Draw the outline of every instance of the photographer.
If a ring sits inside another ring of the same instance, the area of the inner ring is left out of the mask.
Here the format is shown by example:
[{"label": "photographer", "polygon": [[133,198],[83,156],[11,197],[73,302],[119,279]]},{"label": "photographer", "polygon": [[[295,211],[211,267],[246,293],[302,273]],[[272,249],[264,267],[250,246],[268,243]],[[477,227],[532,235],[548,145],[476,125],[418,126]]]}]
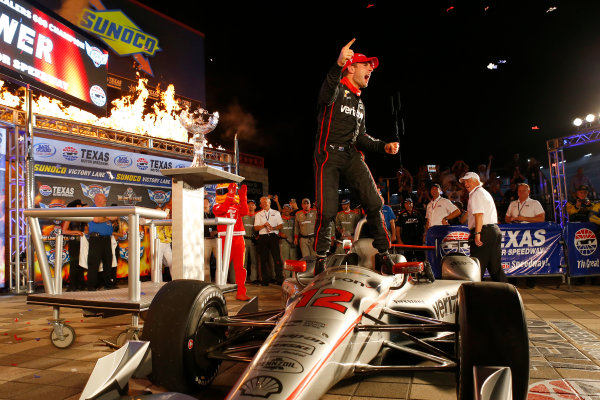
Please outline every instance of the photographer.
[{"label": "photographer", "polygon": [[589,215],[592,210],[593,205],[588,196],[588,187],[585,185],[580,185],[577,190],[574,200],[568,202],[566,206],[567,213],[569,214],[569,222],[589,222]]}]

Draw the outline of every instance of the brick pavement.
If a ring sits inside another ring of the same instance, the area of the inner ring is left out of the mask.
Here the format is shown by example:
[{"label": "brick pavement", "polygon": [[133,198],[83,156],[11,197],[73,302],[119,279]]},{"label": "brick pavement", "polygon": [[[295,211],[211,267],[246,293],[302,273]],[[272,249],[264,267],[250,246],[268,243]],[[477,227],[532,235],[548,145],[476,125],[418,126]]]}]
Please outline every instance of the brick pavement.
[{"label": "brick pavement", "polygon": [[[27,305],[25,296],[0,295],[0,399],[32,399],[43,395],[44,400],[63,399],[78,399],[97,359],[113,351],[99,340],[112,340],[129,325],[131,319],[128,314],[109,318],[83,317],[80,310],[61,308],[61,314],[76,331],[76,342],[68,349],[56,349],[49,341],[51,329],[48,320],[52,315],[52,307]],[[566,399],[571,400],[600,400],[600,286],[585,285],[573,287],[573,291],[568,291],[565,285],[556,289],[556,279],[538,279],[538,286],[533,289],[519,289],[525,304],[531,344],[530,400]],[[394,373],[347,379],[337,384],[322,398],[326,400],[358,400],[378,398],[391,399],[455,399],[454,375],[450,373],[423,373]],[[225,362],[214,384],[198,398],[223,398],[245,365]],[[262,310],[282,307],[278,289],[272,285],[267,288],[248,286],[250,296],[259,295]],[[135,395],[148,391],[162,391],[146,380],[137,379],[130,382],[130,394]],[[230,313],[235,313],[242,306],[231,294],[226,294]]]}]

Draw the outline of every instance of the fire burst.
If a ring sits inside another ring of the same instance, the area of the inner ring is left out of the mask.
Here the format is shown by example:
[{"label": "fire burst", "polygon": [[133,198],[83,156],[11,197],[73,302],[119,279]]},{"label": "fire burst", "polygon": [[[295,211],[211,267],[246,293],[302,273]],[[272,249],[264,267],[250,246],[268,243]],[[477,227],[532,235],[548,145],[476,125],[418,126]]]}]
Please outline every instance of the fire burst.
[{"label": "fire burst", "polygon": [[[170,84],[164,92],[157,89],[161,99],[152,105],[152,112],[146,112],[146,106],[149,94],[147,87],[147,79],[139,79],[135,95],[129,95],[113,101],[109,117],[99,118],[93,114],[73,106],[66,106],[59,100],[40,95],[33,99],[33,113],[121,131],[187,143],[189,139],[188,133],[179,121],[179,114],[188,108],[181,108],[175,99],[175,90],[174,85]],[[4,85],[4,81],[0,81],[0,105],[17,108],[24,103],[24,98],[10,92]],[[219,145],[218,150],[226,150]],[[213,148],[208,143],[206,147]]]}]

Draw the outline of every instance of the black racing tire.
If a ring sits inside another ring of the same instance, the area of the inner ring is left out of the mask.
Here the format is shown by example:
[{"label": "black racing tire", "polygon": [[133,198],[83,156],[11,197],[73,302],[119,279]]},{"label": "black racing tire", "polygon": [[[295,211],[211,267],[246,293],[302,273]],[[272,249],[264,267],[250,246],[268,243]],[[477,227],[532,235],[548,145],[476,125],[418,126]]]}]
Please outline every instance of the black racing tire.
[{"label": "black racing tire", "polygon": [[511,368],[514,400],[525,400],[527,396],[529,376],[529,344],[527,326],[521,297],[513,285],[494,282],[469,282],[461,285],[458,291],[458,302],[457,323],[459,328],[456,344],[459,367],[457,374],[457,400],[472,400],[474,396],[473,366],[507,366]]},{"label": "black racing tire", "polygon": [[149,342],[152,353],[152,371],[150,379],[154,384],[166,387],[171,391],[187,393],[194,393],[211,383],[217,374],[221,361],[207,357],[207,349],[223,341],[226,336],[226,327],[209,327],[202,323],[216,317],[227,315],[226,301],[221,290],[213,284],[194,280],[175,280],[165,284],[154,297],[147,314],[141,339]]}]

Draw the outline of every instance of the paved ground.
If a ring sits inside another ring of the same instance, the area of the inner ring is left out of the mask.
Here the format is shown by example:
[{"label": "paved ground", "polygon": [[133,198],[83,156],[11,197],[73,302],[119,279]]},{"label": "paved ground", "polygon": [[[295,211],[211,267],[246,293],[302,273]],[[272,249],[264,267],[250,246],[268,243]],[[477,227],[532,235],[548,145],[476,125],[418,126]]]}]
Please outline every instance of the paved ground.
[{"label": "paved ground", "polygon": [[[129,315],[107,318],[83,317],[80,310],[63,308],[60,313],[76,331],[76,340],[72,347],[62,350],[56,349],[49,341],[51,328],[47,321],[52,315],[51,307],[26,305],[25,296],[0,295],[0,399],[78,399],[97,359],[111,352],[110,348],[100,342],[101,338],[112,340],[131,323]],[[538,286],[533,289],[519,288],[525,304],[530,333],[531,347],[530,400],[566,399],[571,400],[600,400],[600,286],[585,285],[574,286],[570,292],[564,285],[557,289],[556,280],[538,280]],[[455,399],[454,375],[449,373],[406,373],[350,379],[341,382],[322,398],[328,400],[357,400],[378,398],[397,399]],[[199,398],[222,399],[245,366],[225,362],[213,386]],[[249,286],[249,295],[259,295],[262,310],[281,307],[278,288]],[[162,391],[145,380],[131,381],[129,394],[138,395],[146,391]],[[230,311],[234,314],[242,304],[228,294],[227,298]]]}]

